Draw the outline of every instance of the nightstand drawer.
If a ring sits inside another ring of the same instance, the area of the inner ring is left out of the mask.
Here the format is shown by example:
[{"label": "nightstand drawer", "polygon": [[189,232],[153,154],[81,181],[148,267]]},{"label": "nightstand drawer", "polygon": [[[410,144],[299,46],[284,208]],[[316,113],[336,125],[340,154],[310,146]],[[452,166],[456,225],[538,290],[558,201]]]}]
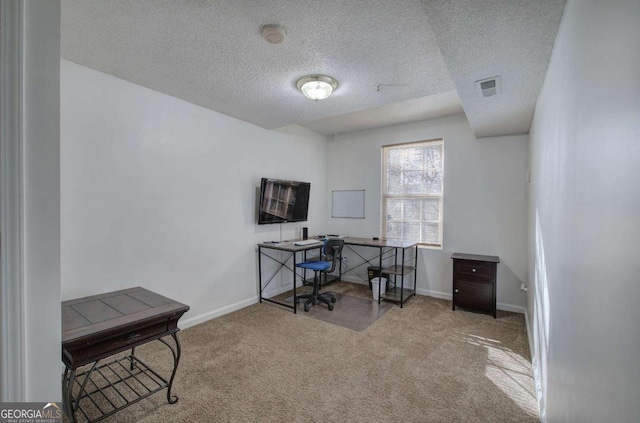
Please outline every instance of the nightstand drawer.
[{"label": "nightstand drawer", "polygon": [[464,276],[470,276],[476,278],[488,280],[495,280],[495,275],[494,270],[496,266],[491,263],[482,262],[466,260],[457,260],[454,262],[455,266],[454,271],[457,275]]}]

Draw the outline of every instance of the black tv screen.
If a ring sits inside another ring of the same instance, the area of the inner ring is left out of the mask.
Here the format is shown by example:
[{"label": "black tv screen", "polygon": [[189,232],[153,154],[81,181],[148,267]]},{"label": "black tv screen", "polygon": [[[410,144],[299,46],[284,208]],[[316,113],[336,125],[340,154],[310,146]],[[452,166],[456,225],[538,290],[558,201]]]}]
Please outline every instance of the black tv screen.
[{"label": "black tv screen", "polygon": [[310,183],[304,182],[276,179],[262,178],[261,182],[259,207],[258,214],[258,224],[266,224],[307,221],[310,187]]}]

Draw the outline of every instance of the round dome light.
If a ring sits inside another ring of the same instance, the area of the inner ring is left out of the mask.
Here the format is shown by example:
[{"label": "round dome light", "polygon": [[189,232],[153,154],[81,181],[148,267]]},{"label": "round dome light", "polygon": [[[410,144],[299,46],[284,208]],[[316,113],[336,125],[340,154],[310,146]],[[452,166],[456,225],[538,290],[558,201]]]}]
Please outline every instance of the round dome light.
[{"label": "round dome light", "polygon": [[262,27],[262,34],[264,39],[268,42],[274,44],[279,44],[283,42],[285,38],[285,33],[282,27],[278,25],[266,25]]},{"label": "round dome light", "polygon": [[312,100],[320,100],[325,99],[331,95],[338,85],[336,80],[328,76],[320,75],[313,75],[309,76],[306,76],[300,79],[297,83],[297,88],[308,98]]}]

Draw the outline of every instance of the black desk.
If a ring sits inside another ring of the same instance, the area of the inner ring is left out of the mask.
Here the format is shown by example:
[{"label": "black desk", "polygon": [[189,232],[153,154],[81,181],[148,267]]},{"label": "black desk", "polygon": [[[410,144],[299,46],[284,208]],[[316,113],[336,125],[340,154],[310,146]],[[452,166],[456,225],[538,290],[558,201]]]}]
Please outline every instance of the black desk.
[{"label": "black desk", "polygon": [[[383,270],[380,272],[394,277],[394,288],[381,295],[381,284],[378,284],[378,304],[383,299],[395,302],[399,302],[401,309],[406,300],[416,294],[418,245],[416,242],[405,241],[375,240],[363,238],[345,237],[345,244],[346,247],[361,258],[364,261],[350,270],[353,270],[361,266],[374,264]],[[374,248],[378,249],[378,254],[372,259],[367,259],[357,253],[353,246]],[[405,288],[405,276],[413,272],[413,288]],[[389,257],[393,256],[394,265],[383,268],[383,261],[385,254]],[[408,250],[413,250],[413,255],[408,258],[406,254]],[[397,277],[400,277],[400,284],[398,288]],[[377,257],[378,263],[373,262]],[[413,265],[409,265],[410,261],[413,261]]]},{"label": "black desk", "polygon": [[[368,264],[377,266],[382,269],[382,273],[386,273],[394,276],[395,286],[393,290],[380,295],[381,287],[378,283],[379,294],[378,304],[383,299],[400,303],[401,308],[408,298],[416,294],[418,243],[403,241],[374,240],[365,238],[344,237],[344,245],[361,258],[363,262],[354,268]],[[285,268],[291,271],[293,275],[293,296],[296,297],[296,285],[298,274],[295,267],[298,262],[298,253],[303,253],[302,261],[306,260],[307,251],[318,250],[322,247],[322,243],[300,246],[294,245],[299,239],[281,243],[258,243],[259,287],[260,302],[266,301],[278,304],[291,309],[297,314],[297,306],[294,300],[293,305],[263,297],[263,291],[281,270]],[[262,261],[263,255],[279,264],[276,270],[267,281],[263,284],[262,269]],[[366,259],[356,252],[352,247],[366,247],[378,249],[378,255],[371,259]],[[289,253],[283,260],[268,254],[265,250],[277,250]],[[413,289],[404,287],[405,276],[412,272],[414,273]],[[395,265],[383,268],[383,258],[386,254],[389,259],[392,253]],[[407,257],[406,250],[414,250],[413,256]],[[339,279],[342,275],[342,268],[340,260],[339,271]],[[395,278],[400,277],[399,289]],[[415,262],[412,266],[406,264],[411,261]],[[372,263],[374,259],[378,259],[378,263]],[[288,262],[293,261],[290,267]]]},{"label": "black desk", "polygon": [[[293,305],[268,298],[263,297],[263,292],[279,272],[284,268],[289,269],[293,274],[293,297],[295,300],[296,292],[296,281],[297,272],[296,265],[298,261],[297,253],[303,253],[303,262],[306,258],[307,252],[311,250],[320,250],[324,243],[301,246],[296,246],[294,243],[301,240],[293,240],[288,242],[276,243],[258,243],[258,250],[259,294],[260,302],[266,301],[281,305],[285,307],[293,309],[294,313],[297,313],[297,305],[294,299]],[[264,256],[279,264],[276,270],[266,282],[263,286],[262,267],[262,257]],[[266,250],[276,250],[290,253],[283,259],[277,258],[263,251]],[[292,260],[292,267],[288,265],[289,260]]]}]

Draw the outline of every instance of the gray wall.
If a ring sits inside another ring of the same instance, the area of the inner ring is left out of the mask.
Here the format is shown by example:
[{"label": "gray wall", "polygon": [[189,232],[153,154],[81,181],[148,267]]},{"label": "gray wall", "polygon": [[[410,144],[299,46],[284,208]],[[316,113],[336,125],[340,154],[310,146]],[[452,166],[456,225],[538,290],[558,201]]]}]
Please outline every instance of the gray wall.
[{"label": "gray wall", "polygon": [[[191,309],[181,321],[182,328],[257,302],[258,294],[256,243],[295,237],[303,225],[325,229],[327,137],[301,128],[289,128],[287,132],[270,131],[67,61],[62,61],[61,226],[62,298],[67,299],[136,286],[142,286],[190,305]],[[256,224],[256,194],[262,176],[311,182],[309,222],[282,224],[260,226]]]},{"label": "gray wall", "polygon": [[530,260],[529,279],[535,282],[529,304],[530,319],[534,341],[534,368],[536,372],[543,420],[553,422],[637,422],[640,415],[640,309],[637,304],[640,297],[638,246],[640,238],[640,50],[640,4],[637,0],[571,1],[567,5],[541,95],[538,100],[530,136],[530,153],[532,180],[530,203]]},{"label": "gray wall", "polygon": [[[526,281],[527,260],[526,247],[526,180],[528,136],[522,135],[476,139],[463,115],[449,117],[346,134],[335,136],[329,147],[328,172],[328,190],[365,189],[365,219],[341,219],[329,218],[328,225],[330,232],[369,238],[380,235],[380,217],[381,149],[383,145],[440,138],[444,139],[445,172],[444,183],[444,226],[442,250],[422,248],[419,252],[417,290],[420,294],[450,299],[452,292],[452,263],[450,257],[453,252],[498,255],[502,259],[498,269],[498,308],[522,312],[526,306],[526,294],[520,290],[520,283]],[[357,265],[357,256],[353,253],[349,258],[351,267]],[[331,204],[327,204],[327,216],[331,216]]]}]

